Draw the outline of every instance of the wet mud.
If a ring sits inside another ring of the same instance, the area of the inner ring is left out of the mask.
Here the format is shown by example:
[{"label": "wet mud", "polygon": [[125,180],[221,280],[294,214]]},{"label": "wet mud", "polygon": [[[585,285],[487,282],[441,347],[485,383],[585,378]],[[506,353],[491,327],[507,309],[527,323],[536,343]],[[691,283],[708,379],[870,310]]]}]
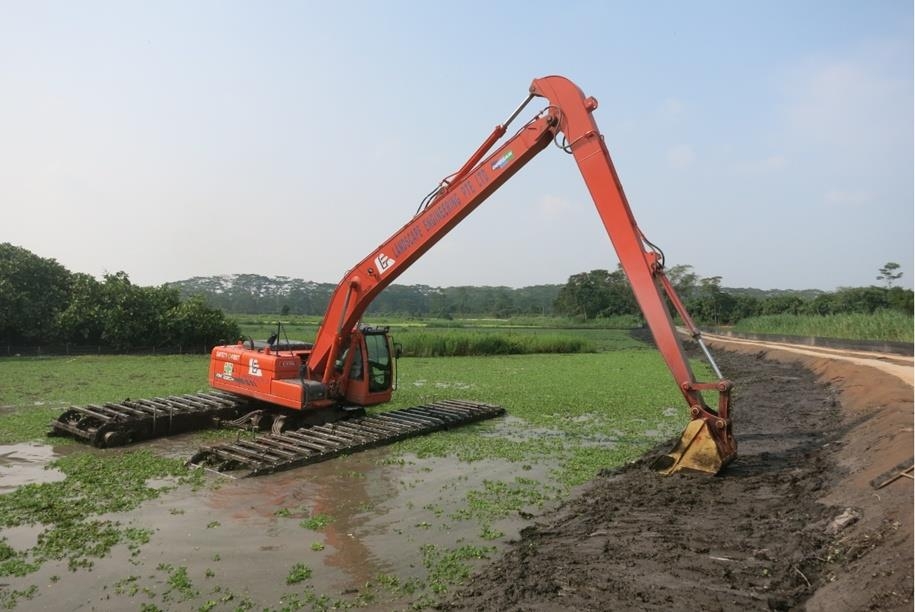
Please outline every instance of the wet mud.
[{"label": "wet mud", "polygon": [[735,432],[740,456],[716,478],[679,475],[663,478],[648,470],[648,459],[601,475],[555,512],[540,517],[505,554],[440,607],[449,610],[860,610],[912,610],[912,480],[900,479],[877,493],[868,483],[872,477],[912,455],[912,388],[875,370],[784,354],[769,354],[756,348],[750,353],[720,353],[721,368],[736,384]]}]

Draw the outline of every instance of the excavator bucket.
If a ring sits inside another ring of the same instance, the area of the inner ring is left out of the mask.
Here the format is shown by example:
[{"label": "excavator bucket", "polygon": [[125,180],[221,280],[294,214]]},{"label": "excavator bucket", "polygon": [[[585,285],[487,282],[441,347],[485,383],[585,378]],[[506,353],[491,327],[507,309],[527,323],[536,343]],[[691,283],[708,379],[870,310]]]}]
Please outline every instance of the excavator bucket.
[{"label": "excavator bucket", "polygon": [[726,435],[727,444],[719,444],[711,430],[709,422],[700,418],[691,420],[674,448],[667,454],[660,456],[653,462],[651,468],[665,475],[669,475],[682,470],[715,475],[736,456],[736,446],[730,436]]}]

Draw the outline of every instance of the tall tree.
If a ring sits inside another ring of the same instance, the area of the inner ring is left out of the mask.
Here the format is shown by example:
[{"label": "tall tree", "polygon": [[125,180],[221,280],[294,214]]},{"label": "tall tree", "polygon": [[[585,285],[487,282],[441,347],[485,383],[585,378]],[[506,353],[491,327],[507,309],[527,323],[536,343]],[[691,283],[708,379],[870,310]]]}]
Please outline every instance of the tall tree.
[{"label": "tall tree", "polygon": [[194,296],[171,307],[166,314],[166,332],[164,336],[170,345],[178,345],[185,349],[189,347],[211,347],[217,343],[232,342],[239,338],[241,333],[237,323],[226,318],[220,310],[208,306],[202,296]]},{"label": "tall tree", "polygon": [[105,330],[105,313],[104,286],[89,274],[78,273],[73,275],[70,294],[67,307],[58,314],[58,327],[62,340],[79,344],[101,344],[103,334]]},{"label": "tall tree", "polygon": [[71,278],[69,271],[53,259],[40,257],[23,248],[3,242],[0,246],[0,340],[13,341],[51,341],[56,332],[56,320],[58,313],[66,308]]},{"label": "tall tree", "polygon": [[569,316],[578,316],[588,319],[604,316],[638,313],[638,309],[628,281],[622,269],[618,269],[612,273],[606,270],[596,270],[571,276],[566,284],[560,290],[555,302],[555,308],[558,313]]},{"label": "tall tree", "polygon": [[665,273],[680,299],[686,301],[695,295],[697,291],[698,276],[693,270],[693,265],[679,264],[666,269]]},{"label": "tall tree", "polygon": [[887,262],[883,267],[878,270],[880,273],[876,278],[885,282],[886,288],[892,288],[894,282],[903,276],[903,273],[898,271],[901,266],[895,262]]}]

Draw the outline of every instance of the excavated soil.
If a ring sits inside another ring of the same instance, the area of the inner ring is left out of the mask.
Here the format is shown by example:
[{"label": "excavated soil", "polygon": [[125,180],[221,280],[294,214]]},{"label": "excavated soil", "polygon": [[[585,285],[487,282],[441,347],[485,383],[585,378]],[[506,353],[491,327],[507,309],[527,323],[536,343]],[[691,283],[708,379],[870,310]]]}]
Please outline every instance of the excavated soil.
[{"label": "excavated soil", "polygon": [[604,474],[584,487],[574,499],[526,530],[501,559],[485,569],[441,607],[448,610],[833,610],[911,610],[913,577],[912,479],[902,477],[877,490],[870,482],[901,463],[912,464],[912,387],[891,375],[861,365],[781,351],[723,345],[729,351],[716,353],[723,371],[736,383],[734,421],[740,456],[717,477],[686,475],[660,477],[648,469],[650,458]]}]

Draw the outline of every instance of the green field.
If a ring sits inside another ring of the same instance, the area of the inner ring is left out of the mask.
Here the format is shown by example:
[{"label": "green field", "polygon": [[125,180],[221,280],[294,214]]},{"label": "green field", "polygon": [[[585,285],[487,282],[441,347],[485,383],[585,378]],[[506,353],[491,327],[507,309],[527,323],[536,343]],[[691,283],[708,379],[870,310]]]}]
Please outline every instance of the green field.
[{"label": "green field", "polygon": [[59,415],[67,406],[110,401],[198,392],[207,389],[208,356],[198,355],[137,356],[88,355],[76,356],[10,358],[0,359],[0,376],[5,381],[0,390],[0,444],[9,444],[29,440],[41,439],[48,423]]},{"label": "green field", "polygon": [[[401,444],[402,449],[474,457],[530,458],[542,454],[562,457],[564,480],[577,483],[593,475],[599,464],[604,467],[635,456],[662,436],[671,435],[684,422],[681,399],[659,354],[620,330],[580,330],[580,336],[594,335],[591,346],[619,347],[594,353],[550,355],[544,354],[435,358],[402,358],[398,364],[398,386],[394,401],[382,409],[394,408],[453,397],[481,400],[504,406],[512,416],[524,421],[519,427],[554,431],[550,444],[561,439],[561,445],[545,448],[542,436],[509,443],[496,436],[477,437],[474,428]],[[0,359],[0,377],[9,382],[0,391],[0,444],[42,439],[48,423],[70,405],[201,391],[206,388],[208,356],[91,356]],[[612,450],[596,451],[598,440],[613,440]],[[586,456],[593,458],[591,467],[576,471],[572,466],[587,466]],[[527,337],[537,337],[534,329]]]}]

